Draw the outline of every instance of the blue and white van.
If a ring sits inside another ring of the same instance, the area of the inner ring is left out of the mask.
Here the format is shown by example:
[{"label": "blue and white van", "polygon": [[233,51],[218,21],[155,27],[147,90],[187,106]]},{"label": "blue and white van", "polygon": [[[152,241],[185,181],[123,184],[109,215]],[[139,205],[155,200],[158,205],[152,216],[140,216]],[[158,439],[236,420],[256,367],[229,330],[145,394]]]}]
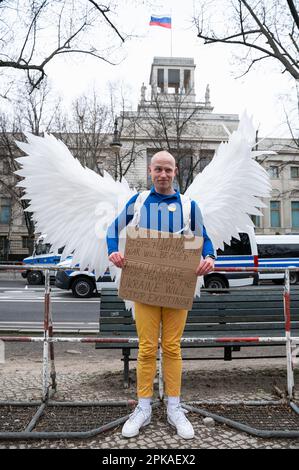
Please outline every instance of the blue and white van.
[{"label": "blue and white van", "polygon": [[57,271],[55,281],[55,286],[61,289],[72,290],[73,295],[78,298],[88,298],[95,294],[99,292],[103,286],[108,287],[115,287],[114,283],[111,279],[109,272],[106,272],[103,277],[100,277],[96,280],[93,272],[74,270],[71,269],[72,263],[72,257],[70,256],[65,260],[59,263],[57,267],[71,268],[61,271]]},{"label": "blue and white van", "polygon": [[[253,228],[248,227],[248,231],[239,233],[240,240],[232,238],[230,245],[224,244],[224,250],[217,249],[217,258],[215,262],[215,267],[220,268],[233,268],[244,267],[251,268],[258,266],[258,256],[257,245],[255,235]],[[216,271],[218,272],[213,272],[204,277],[205,287],[213,289],[233,287],[237,287],[253,285],[257,285],[259,280],[259,274],[253,271],[239,272],[226,272]]]},{"label": "blue and white van", "polygon": [[[261,267],[275,267],[280,268],[291,267],[295,267],[299,268],[299,235],[291,235],[256,235],[256,240],[258,249],[259,265]],[[284,281],[284,273],[278,273],[272,272],[270,273],[260,273],[260,280],[270,280],[276,284],[282,284]],[[290,272],[290,284],[299,284],[299,273],[294,272]]]},{"label": "blue and white van", "polygon": [[[59,249],[58,253],[54,253],[51,249],[51,245],[46,242],[46,234],[42,234],[36,241],[32,255],[23,259],[23,264],[51,266],[55,265],[60,262],[63,248]],[[38,270],[26,270],[22,272],[22,276],[27,279],[28,284],[33,285],[38,285],[44,283],[44,276],[43,272],[37,269]],[[55,272],[52,272],[50,277],[55,278]]]}]

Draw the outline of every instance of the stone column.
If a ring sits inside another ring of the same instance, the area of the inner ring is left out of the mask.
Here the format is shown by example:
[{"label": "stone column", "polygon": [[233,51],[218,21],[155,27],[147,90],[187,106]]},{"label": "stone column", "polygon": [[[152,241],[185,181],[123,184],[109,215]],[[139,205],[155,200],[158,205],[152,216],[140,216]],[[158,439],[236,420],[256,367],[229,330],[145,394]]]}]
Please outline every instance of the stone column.
[{"label": "stone column", "polygon": [[156,66],[153,70],[153,75],[151,87],[152,90],[151,97],[153,101],[157,95],[157,70]]},{"label": "stone column", "polygon": [[180,89],[179,91],[184,93],[185,94],[186,94],[186,90],[184,90],[184,69],[181,69],[179,70],[180,74],[180,83],[179,87]]},{"label": "stone column", "polygon": [[168,92],[168,69],[166,68],[164,68],[164,93],[167,94]]},{"label": "stone column", "polygon": [[191,69],[190,85],[190,93],[193,95],[195,95],[194,77],[194,69]]}]

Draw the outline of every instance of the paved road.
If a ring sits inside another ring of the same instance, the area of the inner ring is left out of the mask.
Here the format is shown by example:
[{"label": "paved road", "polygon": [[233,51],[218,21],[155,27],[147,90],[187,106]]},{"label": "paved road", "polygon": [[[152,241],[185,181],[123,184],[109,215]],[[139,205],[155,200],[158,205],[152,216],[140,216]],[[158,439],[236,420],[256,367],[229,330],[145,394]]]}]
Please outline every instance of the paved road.
[{"label": "paved road", "polygon": [[[41,286],[28,286],[26,282],[22,280],[10,281],[1,280],[0,283],[0,329],[5,329],[15,327],[34,329],[42,327],[43,318],[44,288]],[[99,309],[99,297],[94,297],[87,299],[78,299],[74,298],[71,292],[61,290],[52,285],[51,290],[52,310],[53,318],[57,329],[72,329],[97,330]]]},{"label": "paved road", "polygon": [[[44,286],[29,286],[26,281],[20,277],[17,279],[5,279],[2,272],[0,279],[0,330],[16,329],[21,330],[41,330],[43,325],[44,297]],[[80,299],[74,298],[71,292],[59,289],[52,285],[51,290],[52,312],[56,331],[64,331],[69,330],[78,332],[87,331],[98,332],[99,305],[99,295],[86,299]],[[275,286],[271,285],[254,286],[250,287],[257,290],[269,288],[282,291],[283,286]],[[102,284],[106,287],[109,287],[107,282]],[[292,289],[299,289],[299,285]]]}]

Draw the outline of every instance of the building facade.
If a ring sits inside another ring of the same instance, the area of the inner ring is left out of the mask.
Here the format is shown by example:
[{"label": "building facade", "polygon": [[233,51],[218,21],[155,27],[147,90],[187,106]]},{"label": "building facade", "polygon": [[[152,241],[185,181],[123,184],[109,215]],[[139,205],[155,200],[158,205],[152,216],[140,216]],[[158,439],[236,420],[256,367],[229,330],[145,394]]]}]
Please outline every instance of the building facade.
[{"label": "building facade", "polygon": [[270,200],[265,201],[268,207],[262,210],[264,216],[256,218],[256,232],[260,234],[288,234],[295,233],[299,234],[299,150],[294,141],[287,139],[276,139],[264,139],[258,146],[258,150],[273,150],[275,154],[260,158],[259,160],[269,174],[271,181],[272,191]]},{"label": "building facade", "polygon": [[[169,58],[155,57],[151,68],[148,98],[146,86],[142,85],[139,105],[136,112],[123,114],[124,123],[122,137],[123,144],[130,146],[130,139],[133,121],[137,128],[135,145],[140,148],[140,155],[132,167],[128,177],[131,184],[144,188],[149,186],[150,182],[148,176],[148,164],[153,153],[161,148],[170,150],[178,158],[178,149],[182,151],[185,167],[194,167],[194,175],[208,164],[220,143],[228,139],[228,134],[237,128],[240,116],[233,114],[214,113],[211,102],[209,86],[207,85],[203,101],[196,101],[196,96],[194,82],[195,66],[193,58]],[[253,218],[256,228],[256,233],[263,234],[276,234],[299,233],[299,148],[293,140],[272,138],[262,139],[257,136],[256,150],[271,150],[276,154],[260,157],[259,161],[271,177],[272,191],[270,200],[264,200],[268,207],[262,210],[263,216]],[[158,134],[153,122],[163,131]],[[194,166],[194,158],[199,160],[198,165]],[[178,129],[183,132],[178,136]],[[180,188],[184,190],[184,184]]]},{"label": "building facade", "polygon": [[[95,151],[85,148],[79,136],[61,136],[76,156],[91,168],[100,172],[106,168],[115,179],[125,176],[129,183],[139,189],[147,189],[151,184],[148,172],[148,165],[153,153],[165,148],[175,156],[179,170],[179,176],[176,182],[178,187],[183,193],[193,179],[211,160],[220,143],[228,139],[228,135],[238,127],[239,116],[235,114],[214,113],[211,101],[209,85],[207,85],[202,100],[197,101],[194,81],[196,65],[193,58],[179,57],[154,57],[150,72],[149,87],[142,85],[140,92],[140,98],[136,111],[123,111],[118,118],[114,135],[105,135]],[[272,234],[299,233],[299,149],[291,139],[264,139],[257,137],[256,149],[261,150],[272,150],[276,154],[259,157],[260,162],[270,176],[273,189],[270,200],[266,202],[267,208],[263,209],[263,216],[254,218],[257,234]],[[0,240],[0,260],[20,260],[30,252],[32,245],[25,222],[23,209],[11,188],[13,181],[11,160],[0,143]],[[116,135],[120,141],[113,152],[110,145]],[[88,162],[87,153],[93,153],[93,158]]]}]

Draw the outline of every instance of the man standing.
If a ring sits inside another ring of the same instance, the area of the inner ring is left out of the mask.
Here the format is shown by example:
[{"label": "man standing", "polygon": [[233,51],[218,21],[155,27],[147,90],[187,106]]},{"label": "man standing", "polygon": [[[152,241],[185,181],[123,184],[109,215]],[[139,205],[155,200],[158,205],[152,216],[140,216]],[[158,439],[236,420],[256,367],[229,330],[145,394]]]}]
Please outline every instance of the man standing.
[{"label": "man standing", "polygon": [[[151,402],[153,394],[153,383],[156,372],[156,358],[161,322],[162,330],[163,369],[165,384],[165,392],[167,396],[167,418],[169,423],[175,427],[179,436],[186,439],[190,439],[194,437],[193,427],[185,415],[185,411],[180,405],[182,363],[180,343],[185,326],[188,310],[154,306],[135,302],[135,313],[136,327],[139,340],[139,347],[137,367],[137,385],[138,405],[123,427],[122,432],[123,437],[132,437],[138,435],[140,428],[149,424],[151,420]],[[108,229],[107,240],[109,260],[119,268],[123,268],[125,263],[124,255],[118,250],[119,235],[120,231],[133,220],[142,227],[163,231],[174,232],[180,232],[184,230],[184,217],[181,196],[178,191],[173,188],[173,182],[178,170],[173,156],[166,151],[161,151],[153,155],[149,169],[153,185],[149,192],[134,195],[128,202],[122,212]],[[196,270],[196,275],[205,275],[213,270],[215,257],[213,245],[206,232],[202,222],[201,212],[195,201],[191,201],[190,216],[190,228],[195,235],[203,236],[203,257]]]}]

